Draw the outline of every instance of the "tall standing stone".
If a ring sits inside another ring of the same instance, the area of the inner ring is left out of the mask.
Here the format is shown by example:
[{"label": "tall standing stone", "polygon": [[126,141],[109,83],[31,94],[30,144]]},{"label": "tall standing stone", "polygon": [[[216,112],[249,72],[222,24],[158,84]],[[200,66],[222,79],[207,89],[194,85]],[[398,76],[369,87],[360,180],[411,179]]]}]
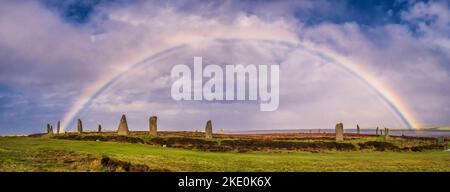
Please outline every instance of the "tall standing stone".
[{"label": "tall standing stone", "polygon": [[208,138],[212,138],[212,124],[210,119],[209,122],[208,120],[205,128],[205,137]]},{"label": "tall standing stone", "polygon": [[47,134],[51,134],[49,135],[53,134],[53,130],[51,125],[49,124],[47,124]]},{"label": "tall standing stone", "polygon": [[360,133],[360,129],[359,124],[357,124],[356,131],[359,136]]},{"label": "tall standing stone", "polygon": [[376,127],[376,134],[378,137],[379,128],[380,127]]},{"label": "tall standing stone", "polygon": [[117,133],[118,131],[118,135],[129,135],[129,131],[125,115],[122,115],[119,125],[118,129]]},{"label": "tall standing stone", "polygon": [[384,129],[384,134],[385,138],[389,138],[389,129],[388,128],[384,128],[385,130]]},{"label": "tall standing stone", "polygon": [[81,119],[77,119],[77,129],[78,133],[82,134],[81,133],[83,132],[83,128]]},{"label": "tall standing stone", "polygon": [[336,138],[335,136],[336,141],[342,141],[344,140],[343,129],[343,123],[338,123],[337,125],[336,123],[335,130]]},{"label": "tall standing stone", "polygon": [[98,126],[98,133],[101,133],[102,131],[102,127],[100,123]]},{"label": "tall standing stone", "polygon": [[58,121],[57,124],[57,131],[56,129],[57,132],[55,133],[60,134],[60,130],[61,124],[60,126],[60,121]]},{"label": "tall standing stone", "polygon": [[155,136],[156,138],[157,134],[157,116],[153,116],[149,118],[149,131],[151,136]]},{"label": "tall standing stone", "polygon": [[47,124],[47,126],[46,133],[49,134],[50,132],[50,124]]}]

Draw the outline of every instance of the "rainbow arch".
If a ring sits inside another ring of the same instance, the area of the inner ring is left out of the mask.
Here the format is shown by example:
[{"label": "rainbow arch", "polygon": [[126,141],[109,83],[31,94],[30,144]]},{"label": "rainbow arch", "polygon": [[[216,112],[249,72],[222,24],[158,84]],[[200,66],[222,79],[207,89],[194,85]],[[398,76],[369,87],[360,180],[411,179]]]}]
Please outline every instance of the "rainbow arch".
[{"label": "rainbow arch", "polygon": [[[278,40],[256,39],[212,39],[212,41],[245,41],[252,40],[270,42],[277,42],[284,43],[311,53],[318,56],[326,61],[335,63],[342,67],[347,72],[351,74],[370,88],[377,96],[383,100],[407,128],[411,129],[420,128],[420,125],[409,108],[406,103],[403,102],[393,89],[377,80],[370,72],[351,60],[332,51],[322,47],[318,47],[312,44],[304,43],[295,43]],[[68,130],[69,126],[73,124],[78,116],[99,96],[119,79],[132,69],[148,62],[156,59],[166,54],[189,46],[189,43],[183,43],[173,47],[160,51],[145,58],[138,62],[134,63],[123,69],[110,75],[106,75],[84,90],[77,101],[73,103],[67,112],[63,115],[62,126],[63,130]]]}]

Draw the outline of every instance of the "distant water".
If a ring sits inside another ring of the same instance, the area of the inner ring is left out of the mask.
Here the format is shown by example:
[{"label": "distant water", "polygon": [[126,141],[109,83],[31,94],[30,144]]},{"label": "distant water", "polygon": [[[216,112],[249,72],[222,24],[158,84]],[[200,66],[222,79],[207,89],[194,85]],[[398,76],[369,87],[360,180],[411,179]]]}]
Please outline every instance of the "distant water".
[{"label": "distant water", "polygon": [[[398,130],[390,129],[388,134],[395,136],[400,136],[404,135],[405,136],[428,137],[440,137],[438,136],[450,137],[450,131],[448,130]],[[258,134],[281,133],[309,133],[309,129],[290,129],[288,130],[265,130],[243,131],[231,131],[225,133],[234,134]],[[362,129],[361,128],[360,133],[365,134],[375,134],[375,129]],[[321,129],[321,132],[330,133],[334,133],[334,129]],[[346,133],[356,133],[356,129],[344,129],[345,134]],[[311,129],[311,133],[317,133],[319,129]]]}]

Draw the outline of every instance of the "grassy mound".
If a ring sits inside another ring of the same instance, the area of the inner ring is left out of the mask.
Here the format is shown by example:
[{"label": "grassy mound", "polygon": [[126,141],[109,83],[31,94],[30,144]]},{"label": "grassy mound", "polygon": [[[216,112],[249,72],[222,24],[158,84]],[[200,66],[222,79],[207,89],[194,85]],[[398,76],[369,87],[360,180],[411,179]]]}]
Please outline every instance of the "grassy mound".
[{"label": "grassy mound", "polygon": [[206,139],[198,137],[176,136],[152,137],[145,135],[139,135],[121,136],[113,134],[102,134],[95,133],[91,134],[68,134],[52,136],[50,138],[73,140],[96,141],[107,141],[146,144],[177,148],[215,152],[224,152],[233,151],[238,152],[279,150],[290,151],[327,152],[325,151],[357,151],[361,150],[378,151],[412,151],[437,150],[445,150],[446,144],[436,144],[433,140],[418,138],[393,138],[388,141],[381,140],[377,137],[373,137],[372,140],[367,138],[356,140],[357,139],[348,140],[345,142],[338,142],[327,140],[319,140],[315,139],[311,140],[305,140],[305,138],[297,140],[290,140],[284,139],[280,140],[247,138],[226,138]]}]

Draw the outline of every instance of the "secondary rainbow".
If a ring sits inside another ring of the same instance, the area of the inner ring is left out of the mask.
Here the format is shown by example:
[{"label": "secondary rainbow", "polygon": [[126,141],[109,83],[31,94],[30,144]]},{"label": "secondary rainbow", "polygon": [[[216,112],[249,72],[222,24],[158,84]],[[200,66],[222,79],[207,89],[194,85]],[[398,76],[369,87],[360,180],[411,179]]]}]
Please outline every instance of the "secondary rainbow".
[{"label": "secondary rainbow", "polygon": [[[300,43],[284,42],[289,44],[293,44],[297,47],[310,52],[332,62],[337,64],[367,85],[377,95],[383,100],[407,128],[411,129],[416,128],[420,128],[420,125],[409,108],[391,88],[378,80],[367,70],[366,70],[360,65],[349,59],[323,47],[319,47],[305,42]],[[90,105],[92,101],[100,95],[115,82],[118,80],[130,70],[135,67],[157,58],[162,55],[171,51],[180,49],[189,45],[189,43],[183,43],[171,48],[160,51],[157,53],[147,57],[124,68],[103,77],[84,90],[75,102],[71,106],[64,116],[62,121],[63,125],[63,130],[68,130],[70,125],[75,122],[76,118]],[[243,40],[241,39],[231,39],[234,40]],[[265,41],[274,41],[272,40],[262,40]],[[261,39],[253,39],[257,41]]]}]

